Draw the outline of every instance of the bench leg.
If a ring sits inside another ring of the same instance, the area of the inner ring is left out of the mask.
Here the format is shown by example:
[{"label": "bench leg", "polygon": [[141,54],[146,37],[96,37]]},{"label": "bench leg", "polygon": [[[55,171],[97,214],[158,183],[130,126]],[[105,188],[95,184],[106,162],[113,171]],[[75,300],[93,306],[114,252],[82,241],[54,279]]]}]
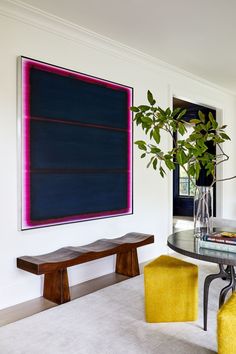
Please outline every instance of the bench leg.
[{"label": "bench leg", "polygon": [[52,273],[46,273],[44,279],[44,290],[43,297],[47,299],[58,304],[61,304],[70,301],[70,295],[68,278],[67,269],[61,269],[63,270],[56,271]]},{"label": "bench leg", "polygon": [[138,261],[137,250],[136,248],[130,251],[117,254],[116,263],[116,273],[132,277],[136,276],[140,274]]}]

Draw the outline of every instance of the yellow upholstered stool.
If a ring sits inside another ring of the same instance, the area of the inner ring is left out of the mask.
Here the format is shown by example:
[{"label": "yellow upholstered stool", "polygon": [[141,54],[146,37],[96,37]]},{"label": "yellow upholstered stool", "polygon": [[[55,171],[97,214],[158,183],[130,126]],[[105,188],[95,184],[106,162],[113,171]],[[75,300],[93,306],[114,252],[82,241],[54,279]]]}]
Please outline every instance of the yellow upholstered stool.
[{"label": "yellow upholstered stool", "polygon": [[236,326],[236,293],[233,293],[226,303],[222,306],[218,312],[217,319],[217,328],[218,350],[218,354],[236,354],[236,338],[235,334]]},{"label": "yellow upholstered stool", "polygon": [[145,302],[146,320],[148,322],[176,322],[193,321],[197,319],[198,309],[198,268],[196,265],[168,256],[163,255],[161,256],[144,267]]}]

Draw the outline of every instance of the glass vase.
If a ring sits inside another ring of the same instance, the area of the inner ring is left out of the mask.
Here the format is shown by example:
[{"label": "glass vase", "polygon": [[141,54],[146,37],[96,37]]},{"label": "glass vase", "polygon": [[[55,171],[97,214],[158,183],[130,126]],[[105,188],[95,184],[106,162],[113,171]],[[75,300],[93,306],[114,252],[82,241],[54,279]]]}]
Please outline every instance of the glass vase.
[{"label": "glass vase", "polygon": [[194,236],[197,238],[202,238],[204,234],[208,234],[212,233],[213,229],[213,187],[209,186],[196,186],[195,194],[194,199]]}]

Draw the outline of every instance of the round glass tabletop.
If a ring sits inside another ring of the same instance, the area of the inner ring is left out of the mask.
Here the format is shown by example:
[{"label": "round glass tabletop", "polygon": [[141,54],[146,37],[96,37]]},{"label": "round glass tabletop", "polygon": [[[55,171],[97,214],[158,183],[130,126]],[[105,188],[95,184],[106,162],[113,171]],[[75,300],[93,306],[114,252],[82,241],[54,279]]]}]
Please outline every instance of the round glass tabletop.
[{"label": "round glass tabletop", "polygon": [[[196,239],[194,236],[193,230],[186,230],[171,234],[168,238],[167,244],[170,248],[178,253],[194,258],[210,262],[219,264],[236,266],[236,253],[222,251],[209,249],[205,248],[201,248],[199,244],[199,239]],[[221,229],[214,229],[214,231],[221,231]]]}]

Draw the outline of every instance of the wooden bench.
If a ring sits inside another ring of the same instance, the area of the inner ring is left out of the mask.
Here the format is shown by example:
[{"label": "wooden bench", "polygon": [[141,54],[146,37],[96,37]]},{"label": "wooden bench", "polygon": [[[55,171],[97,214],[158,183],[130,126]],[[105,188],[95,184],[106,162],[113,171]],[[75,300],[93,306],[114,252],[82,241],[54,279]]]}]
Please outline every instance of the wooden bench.
[{"label": "wooden bench", "polygon": [[137,253],[137,248],[154,242],[154,236],[140,233],[129,233],[124,236],[113,239],[102,239],[87,245],[75,247],[64,247],[53,252],[47,254],[35,256],[23,256],[17,258],[17,267],[24,270],[32,273],[38,275],[44,274],[44,289],[43,296],[47,299],[56,303],[61,304],[70,301],[70,294],[67,269],[69,267],[87,262],[112,255],[117,254],[116,263],[116,273],[132,277],[136,276],[140,274]]}]

